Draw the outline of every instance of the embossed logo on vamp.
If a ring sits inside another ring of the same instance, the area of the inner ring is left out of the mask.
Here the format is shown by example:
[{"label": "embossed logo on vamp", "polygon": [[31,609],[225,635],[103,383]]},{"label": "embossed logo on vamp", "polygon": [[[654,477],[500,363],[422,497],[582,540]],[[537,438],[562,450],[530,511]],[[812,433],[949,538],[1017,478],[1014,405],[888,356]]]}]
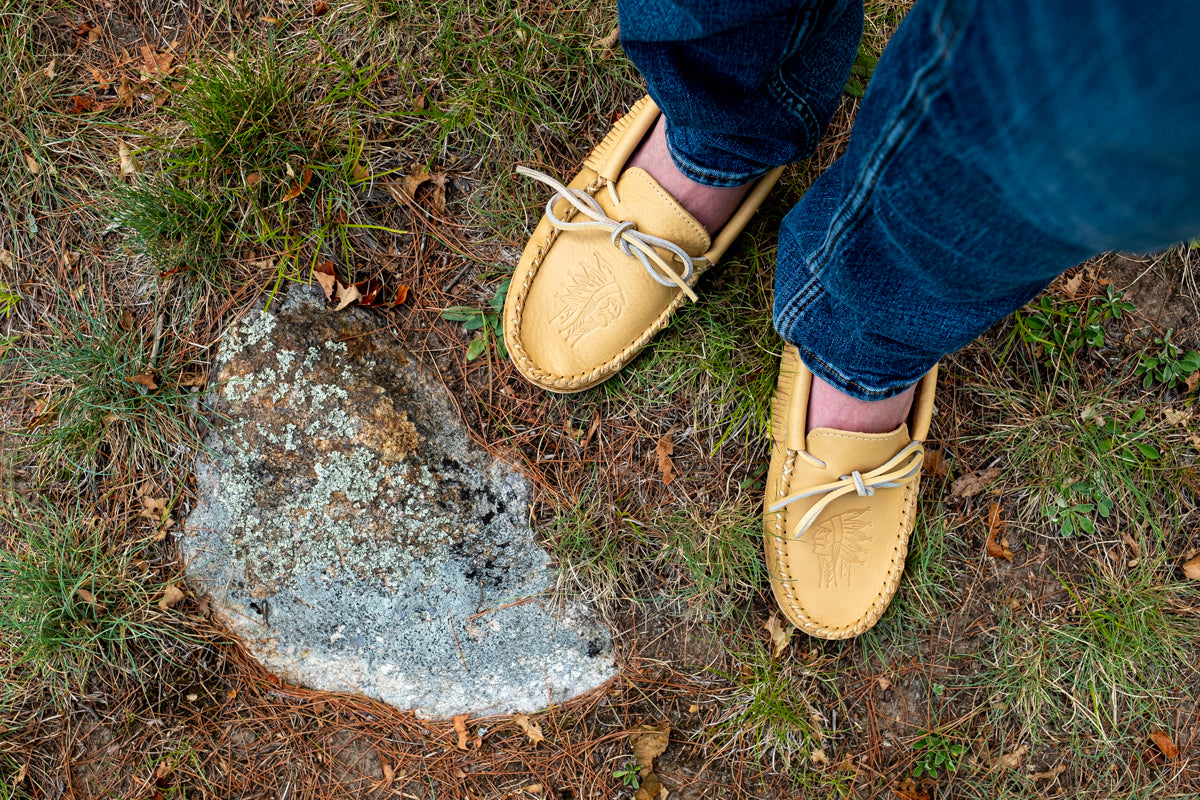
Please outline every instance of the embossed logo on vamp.
[{"label": "embossed logo on vamp", "polygon": [[590,333],[607,328],[618,319],[626,301],[610,267],[597,256],[595,267],[580,268],[572,275],[569,283],[562,287],[556,294],[563,308],[552,320],[554,327],[567,343],[573,345]]},{"label": "embossed logo on vamp", "polygon": [[866,522],[861,519],[869,511],[865,508],[848,510],[830,517],[816,526],[813,535],[813,551],[818,561],[819,573],[818,588],[850,588],[851,567],[861,565],[866,557],[870,537],[866,530]]}]

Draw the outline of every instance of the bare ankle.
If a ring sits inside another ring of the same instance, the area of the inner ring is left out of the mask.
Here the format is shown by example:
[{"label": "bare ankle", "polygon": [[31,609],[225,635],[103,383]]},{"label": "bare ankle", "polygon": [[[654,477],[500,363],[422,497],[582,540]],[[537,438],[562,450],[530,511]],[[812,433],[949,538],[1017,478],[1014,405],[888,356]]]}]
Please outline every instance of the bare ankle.
[{"label": "bare ankle", "polygon": [[893,431],[908,419],[915,392],[915,384],[898,395],[878,401],[862,401],[845,394],[814,375],[808,409],[808,430],[824,428],[865,433],[885,433]]},{"label": "bare ankle", "polygon": [[706,186],[693,181],[681,172],[672,159],[666,144],[665,117],[660,116],[657,122],[642,144],[626,164],[626,168],[641,168],[657,181],[680,205],[697,219],[710,235],[721,229],[750,189],[752,182],[741,186],[728,188]]}]

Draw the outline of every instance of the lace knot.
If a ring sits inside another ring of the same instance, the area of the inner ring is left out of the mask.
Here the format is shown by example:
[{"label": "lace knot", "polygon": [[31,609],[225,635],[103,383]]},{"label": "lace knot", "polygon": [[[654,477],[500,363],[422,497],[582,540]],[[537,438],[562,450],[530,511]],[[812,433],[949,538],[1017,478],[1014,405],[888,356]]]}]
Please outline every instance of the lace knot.
[{"label": "lace knot", "polygon": [[848,475],[842,475],[838,480],[824,484],[784,497],[770,506],[768,511],[777,512],[802,499],[819,496],[818,500],[802,517],[792,532],[792,537],[798,539],[813,525],[824,510],[837,499],[854,493],[862,497],[872,497],[878,489],[898,488],[910,483],[918,478],[921,470],[924,452],[922,442],[913,440],[879,468],[863,473],[855,469]]},{"label": "lace knot", "polygon": [[[607,231],[613,244],[625,255],[636,258],[655,281],[665,286],[678,288],[693,301],[698,301],[698,297],[688,284],[701,260],[693,258],[678,245],[668,240],[640,231],[632,220],[618,221],[608,216],[596,200],[586,192],[568,187],[545,173],[522,166],[516,166],[516,173],[535,179],[553,189],[555,193],[548,202],[545,213],[552,226],[561,231],[594,229]],[[588,221],[575,222],[562,219],[555,212],[554,208],[560,200],[565,200]],[[677,272],[654,248],[666,249],[682,267],[682,272]]]}]

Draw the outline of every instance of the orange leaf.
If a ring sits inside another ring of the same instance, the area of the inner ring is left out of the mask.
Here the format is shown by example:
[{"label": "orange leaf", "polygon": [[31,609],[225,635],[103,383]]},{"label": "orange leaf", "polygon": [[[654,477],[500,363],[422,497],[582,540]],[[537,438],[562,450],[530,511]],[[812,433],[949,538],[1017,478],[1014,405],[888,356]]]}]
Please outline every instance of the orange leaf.
[{"label": "orange leaf", "polygon": [[658,468],[662,475],[663,485],[668,486],[674,481],[675,477],[673,471],[674,466],[671,457],[673,450],[673,445],[670,433],[663,435],[658,441],[656,448],[656,453]]},{"label": "orange leaf", "polygon": [[151,374],[139,374],[130,377],[126,377],[126,381],[140,385],[149,390],[154,390],[158,388],[158,386]]},{"label": "orange leaf", "polygon": [[1197,556],[1181,565],[1183,571],[1186,577],[1192,580],[1200,580],[1200,556]]},{"label": "orange leaf", "polygon": [[301,180],[288,191],[282,199],[281,202],[285,203],[295,199],[307,188],[313,176],[313,172],[311,168],[305,167],[302,174]]},{"label": "orange leaf", "polygon": [[461,714],[453,717],[453,725],[458,737],[457,748],[463,750],[468,750],[467,746],[469,735],[466,722],[470,714]]},{"label": "orange leaf", "polygon": [[1169,759],[1175,758],[1178,754],[1178,749],[1174,744],[1169,734],[1163,731],[1152,731],[1149,735],[1154,744],[1160,749],[1165,757]]},{"label": "orange leaf", "polygon": [[1000,506],[996,503],[990,503],[988,514],[988,535],[986,543],[986,550],[989,556],[996,558],[1002,558],[1010,562],[1013,562],[1013,554],[1001,539],[1007,524],[1000,518]]}]

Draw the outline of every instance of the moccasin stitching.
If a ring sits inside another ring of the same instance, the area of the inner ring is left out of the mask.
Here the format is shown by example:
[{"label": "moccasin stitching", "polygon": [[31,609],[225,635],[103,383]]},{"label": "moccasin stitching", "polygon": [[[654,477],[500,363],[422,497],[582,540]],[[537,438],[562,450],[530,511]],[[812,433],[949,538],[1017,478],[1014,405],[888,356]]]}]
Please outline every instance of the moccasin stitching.
[{"label": "moccasin stitching", "polygon": [[[773,577],[773,584],[783,590],[787,600],[787,614],[800,629],[811,635],[829,639],[842,639],[860,635],[873,626],[887,609],[895,595],[902,575],[913,525],[921,475],[917,474],[915,481],[903,487],[905,493],[901,506],[899,524],[895,530],[893,553],[883,585],[866,612],[857,620],[847,625],[831,628],[817,624],[804,609],[792,588],[795,580],[787,570],[784,543],[788,534],[784,521],[786,510],[775,512],[774,530],[777,578]],[[788,496],[798,450],[785,449],[786,459],[780,475],[777,499]],[[868,437],[836,432],[828,436],[853,441],[870,441]],[[779,442],[786,441],[787,430],[773,431],[773,438]],[[787,393],[788,402],[794,402],[795,375],[788,378],[793,382]]]}]

